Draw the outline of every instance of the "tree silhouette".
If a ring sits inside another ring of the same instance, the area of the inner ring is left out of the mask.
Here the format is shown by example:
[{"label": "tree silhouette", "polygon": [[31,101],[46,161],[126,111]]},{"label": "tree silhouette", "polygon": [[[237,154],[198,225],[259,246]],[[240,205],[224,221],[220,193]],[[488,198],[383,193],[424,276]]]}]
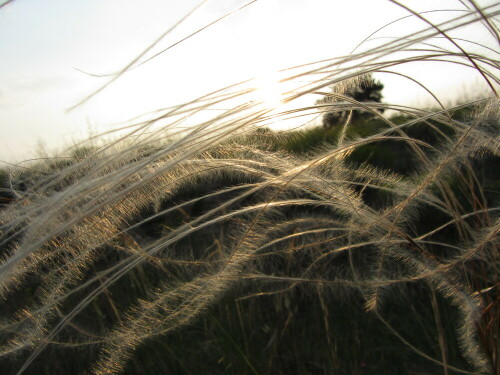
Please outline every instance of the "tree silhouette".
[{"label": "tree silhouette", "polygon": [[[328,95],[316,102],[316,104],[342,104],[353,105],[342,99],[339,95],[351,98],[358,102],[371,102],[380,103],[383,97],[382,92],[384,85],[379,81],[374,79],[372,75],[368,74],[361,79],[349,85],[335,85],[331,86],[332,95]],[[328,112],[323,115],[323,126],[328,128],[346,122],[351,112],[351,120],[370,117],[374,114],[365,110],[355,109],[357,110],[337,110]],[[384,109],[380,108],[376,110],[383,114]]]}]

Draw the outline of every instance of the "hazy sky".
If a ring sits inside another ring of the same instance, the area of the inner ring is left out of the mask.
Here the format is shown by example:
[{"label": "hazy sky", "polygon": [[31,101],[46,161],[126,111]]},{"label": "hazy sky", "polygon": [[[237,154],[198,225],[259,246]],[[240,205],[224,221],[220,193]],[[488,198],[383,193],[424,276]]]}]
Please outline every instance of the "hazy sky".
[{"label": "hazy sky", "polygon": [[[258,75],[262,72],[346,54],[369,34],[385,24],[408,13],[386,0],[337,1],[333,0],[260,0],[182,43],[148,63],[128,73],[86,104],[67,114],[67,109],[105,82],[102,78],[89,77],[75,69],[97,74],[115,72],[126,65],[148,45],[196,5],[200,1],[146,0],[17,0],[0,10],[0,142],[0,160],[12,162],[32,157],[40,144],[49,149],[67,147],[74,141],[87,137],[90,132],[99,132],[109,129],[109,125],[167,105],[176,104],[225,85]],[[449,88],[459,95],[480,81],[477,73],[426,66],[406,67],[440,93]],[[209,2],[151,51],[151,55],[246,2],[241,0],[214,0]],[[423,92],[399,85],[393,78],[383,77],[385,101],[403,103],[425,101]],[[419,11],[434,9],[465,9],[458,1],[414,0],[405,3]],[[380,36],[400,36],[424,26],[420,21],[409,19],[384,29]],[[464,31],[471,37],[480,32],[479,41],[492,44],[480,26]],[[433,14],[435,21],[450,15]],[[482,1],[483,6],[493,1]]]}]

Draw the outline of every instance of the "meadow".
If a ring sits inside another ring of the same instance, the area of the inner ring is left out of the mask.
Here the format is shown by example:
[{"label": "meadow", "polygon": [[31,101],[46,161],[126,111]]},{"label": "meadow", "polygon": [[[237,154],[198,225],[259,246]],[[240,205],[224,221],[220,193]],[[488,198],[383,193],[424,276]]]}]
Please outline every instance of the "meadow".
[{"label": "meadow", "polygon": [[[498,42],[498,4],[479,8],[473,0],[456,3],[465,10],[438,25],[408,8],[408,14],[425,22],[421,32],[390,40],[349,55],[292,67],[279,72],[280,101],[259,100],[254,80],[246,80],[175,106],[161,109],[115,133],[102,135],[72,147],[60,156],[0,169],[0,333],[0,372],[7,374],[442,374],[498,374],[500,370],[499,325],[499,153],[498,52],[474,40],[453,39],[453,32],[468,25],[478,25]],[[434,100],[433,107],[421,108],[353,99],[349,92],[363,86],[371,75],[417,61],[436,61],[473,68],[489,91],[481,96],[452,106],[423,86]],[[340,120],[334,126],[309,125],[296,129],[272,130],[273,124],[312,115],[334,114]],[[314,94],[319,100],[310,107],[293,106],[304,96]]]}]

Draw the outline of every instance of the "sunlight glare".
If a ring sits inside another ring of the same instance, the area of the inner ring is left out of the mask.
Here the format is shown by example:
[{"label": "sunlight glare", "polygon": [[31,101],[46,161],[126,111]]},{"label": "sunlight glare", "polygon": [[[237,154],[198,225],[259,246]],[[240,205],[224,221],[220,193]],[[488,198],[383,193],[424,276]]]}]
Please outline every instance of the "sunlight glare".
[{"label": "sunlight glare", "polygon": [[252,87],[255,91],[253,92],[252,99],[256,102],[262,103],[266,108],[275,109],[284,103],[284,95],[287,91],[284,86],[283,82],[280,82],[280,77],[278,72],[267,72],[256,77],[251,83]]}]

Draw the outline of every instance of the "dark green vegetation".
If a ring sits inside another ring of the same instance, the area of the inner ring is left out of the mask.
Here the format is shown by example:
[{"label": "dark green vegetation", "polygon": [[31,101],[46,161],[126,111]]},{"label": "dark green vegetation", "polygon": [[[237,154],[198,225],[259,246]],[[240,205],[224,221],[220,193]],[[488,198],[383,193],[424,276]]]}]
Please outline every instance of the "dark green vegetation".
[{"label": "dark green vegetation", "polygon": [[[333,220],[329,208],[308,204],[274,210],[259,231],[273,232],[266,241],[253,239],[264,246],[240,271],[242,276],[210,305],[163,336],[159,331],[139,345],[124,367],[126,374],[266,374],[443,374],[443,361],[451,374],[454,368],[474,371],[460,350],[457,329],[462,323],[462,312],[432,288],[427,280],[414,277],[396,257],[388,255],[382,280],[407,280],[382,285],[378,292],[382,296],[375,309],[368,307],[366,293],[370,288],[368,275],[374,271],[377,249],[369,243],[330,255],[318,263],[331,249],[349,245],[354,239],[340,228],[323,233],[319,222]],[[88,373],[112,327],[123,323],[138,299],[148,298],[156,288],[174,288],[197,279],[193,276],[212,271],[224,258],[226,249],[246,236],[253,238],[244,219],[215,223],[177,241],[171,248],[162,250],[148,261],[131,270],[100,294],[59,333],[57,338],[24,372],[33,374]],[[180,227],[234,199],[219,215],[270,201],[279,193],[272,186],[238,199],[238,194],[245,184],[260,184],[272,170],[263,166],[259,174],[241,170],[200,171],[198,177],[181,180],[169,194],[150,200],[127,217],[128,230],[96,249],[93,265],[74,271],[82,273],[80,284],[100,274],[98,285],[106,281],[105,271]],[[497,206],[500,187],[499,157],[479,151],[459,164],[444,178],[449,190],[436,191],[436,196],[444,200],[454,195],[458,213],[476,212],[456,225],[449,225],[426,238],[426,258],[442,261],[461,256],[458,248],[467,231],[463,226],[480,227],[493,218],[484,208]],[[368,206],[381,214],[393,205],[402,181],[419,181],[421,166],[410,146],[395,138],[399,133],[388,131],[386,140],[366,144],[344,154],[342,165],[333,159],[328,164],[363,172],[354,177],[346,184]],[[341,126],[279,133],[263,129],[238,137],[203,154],[202,159],[224,160],[238,158],[259,161],[259,152],[274,153],[302,160],[312,159],[348,139],[367,138],[389,129],[383,119],[363,118],[353,122],[343,135]],[[491,366],[498,366],[498,255],[493,245],[484,257],[462,259],[453,277],[464,278],[473,292],[482,292],[483,309],[476,323],[480,342]],[[53,194],[78,180],[80,171],[58,178],[60,170],[92,157],[92,149],[78,149],[71,157],[33,165],[23,171],[1,172],[1,204],[9,205],[44,181],[59,179],[48,194]],[[0,309],[0,316],[13,317],[25,306],[33,305],[44,292],[37,275],[28,273],[22,287],[7,298]],[[426,146],[421,149],[430,153],[455,133],[439,121],[430,120],[405,127],[405,134]],[[407,224],[406,234],[418,238],[448,223],[451,217],[433,205],[422,204]],[[50,319],[55,321],[71,312],[73,307],[95,289],[95,283],[71,292]],[[15,373],[26,359],[27,351],[21,349],[18,354],[0,359],[3,374]],[[164,307],[155,312],[155,319],[167,319],[169,314],[182,314],[182,304],[197,304],[188,300],[171,311]],[[136,161],[153,153],[155,148],[137,150]],[[300,234],[311,217],[318,222],[308,227],[319,231]],[[395,124],[408,123],[412,118],[401,116],[390,119]],[[4,341],[14,337],[17,329],[14,324],[3,337]],[[394,177],[379,184],[377,170]],[[462,120],[471,112],[470,108],[452,114]],[[313,190],[302,194],[301,198],[317,199]],[[336,221],[349,216],[338,211]],[[413,251],[409,246],[398,251]],[[218,192],[201,200],[197,198]]]}]

